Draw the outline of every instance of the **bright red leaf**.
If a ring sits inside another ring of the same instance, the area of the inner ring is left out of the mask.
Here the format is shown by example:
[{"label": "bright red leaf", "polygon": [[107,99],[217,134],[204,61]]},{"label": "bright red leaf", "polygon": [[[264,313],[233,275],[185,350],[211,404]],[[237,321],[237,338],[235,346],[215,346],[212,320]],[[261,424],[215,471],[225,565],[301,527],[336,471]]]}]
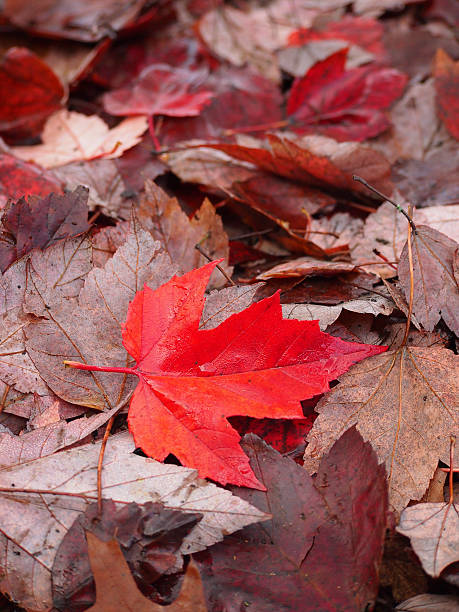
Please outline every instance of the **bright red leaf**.
[{"label": "bright red leaf", "polygon": [[134,82],[125,87],[115,90],[104,95],[103,100],[105,110],[109,113],[116,116],[123,115],[164,115],[177,117],[192,116],[197,116],[205,105],[210,102],[214,93],[201,87],[208,73],[202,69],[193,71],[183,68],[176,68],[166,65],[156,64],[148,67],[141,72]]},{"label": "bright red leaf", "polygon": [[361,141],[377,135],[389,127],[390,123],[382,111],[401,95],[408,79],[405,75],[394,69],[371,65],[345,71],[345,65],[348,49],[341,49],[326,59],[318,62],[301,78],[295,80],[290,93],[287,105],[287,112],[293,122],[293,129],[299,133],[316,132],[341,140],[354,140]]},{"label": "bright red leaf", "polygon": [[364,358],[385,351],[385,347],[350,343],[321,332],[317,321],[283,320],[278,294],[254,304],[245,310],[230,317],[214,329],[200,330],[199,323],[204,303],[204,291],[217,261],[175,278],[154,291],[145,286],[131,302],[123,332],[123,344],[136,361],[135,368],[99,368],[73,362],[65,362],[80,369],[121,372],[138,375],[139,383],[130,404],[128,423],[136,444],[149,456],[161,461],[171,452],[185,465],[198,469],[200,477],[209,477],[223,484],[229,483],[256,488],[265,488],[253,474],[246,456],[238,445],[239,436],[226,419],[238,415],[275,418],[304,419],[300,401],[329,390],[330,381]]}]

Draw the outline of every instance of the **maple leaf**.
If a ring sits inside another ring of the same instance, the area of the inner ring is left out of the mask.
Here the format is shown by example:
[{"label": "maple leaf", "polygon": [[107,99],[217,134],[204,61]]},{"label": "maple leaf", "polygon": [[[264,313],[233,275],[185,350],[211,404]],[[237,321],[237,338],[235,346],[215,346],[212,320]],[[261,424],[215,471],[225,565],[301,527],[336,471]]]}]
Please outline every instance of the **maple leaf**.
[{"label": "maple leaf", "polygon": [[293,121],[293,129],[299,133],[317,131],[341,140],[354,140],[361,141],[377,135],[389,127],[389,123],[382,111],[401,95],[407,80],[406,76],[395,69],[378,67],[358,67],[345,72],[345,65],[348,49],[341,49],[326,59],[315,64],[302,78],[295,80],[290,93],[287,105],[287,112]]},{"label": "maple leaf", "polygon": [[[243,416],[299,419],[303,418],[300,401],[329,390],[328,383],[360,359],[386,351],[385,347],[349,343],[320,332],[317,321],[308,322],[282,319],[279,294],[267,298],[232,316],[215,329],[199,330],[199,323],[204,303],[204,291],[217,261],[181,276],[175,277],[155,291],[146,286],[135,297],[129,307],[127,319],[123,327],[123,345],[137,362],[135,368],[101,368],[69,361],[64,362],[79,369],[135,374],[140,378],[128,412],[128,423],[136,444],[149,456],[161,461],[171,452],[185,465],[197,468],[201,477],[209,477],[223,484],[228,483],[264,489],[250,468],[248,460],[238,444],[239,436],[225,419],[230,416]],[[269,335],[266,330],[277,330]]]},{"label": "maple leaf", "polygon": [[315,470],[321,457],[341,433],[355,424],[365,440],[370,441],[381,460],[385,462],[389,481],[389,497],[392,507],[400,512],[411,499],[420,499],[425,491],[439,460],[448,461],[449,453],[449,434],[457,430],[458,425],[457,390],[457,356],[447,349],[437,348],[402,347],[398,350],[374,357],[366,362],[358,365],[349,373],[340,378],[340,383],[318,403],[315,409],[319,414],[308,437],[309,444],[305,453],[305,465],[311,472]]}]

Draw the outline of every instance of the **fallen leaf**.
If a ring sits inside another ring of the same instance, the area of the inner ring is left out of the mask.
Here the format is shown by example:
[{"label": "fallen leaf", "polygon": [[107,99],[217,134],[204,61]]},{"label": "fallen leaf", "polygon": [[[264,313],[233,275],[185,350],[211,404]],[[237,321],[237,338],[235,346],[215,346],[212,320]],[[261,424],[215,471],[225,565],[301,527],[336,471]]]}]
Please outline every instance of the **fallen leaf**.
[{"label": "fallen leaf", "polygon": [[184,612],[189,609],[195,612],[207,612],[203,589],[199,571],[192,560],[187,569],[179,597],[171,604],[164,606],[153,603],[141,594],[134,581],[116,539],[106,543],[101,541],[95,536],[87,531],[88,546],[92,570],[98,587],[96,604],[87,609],[96,612],[117,612],[122,604],[125,611],[140,612],[160,612],[165,609],[171,612]]},{"label": "fallen leaf", "polygon": [[[459,335],[459,290],[458,283],[454,275],[453,267],[454,255],[459,247],[458,243],[428,226],[416,225],[417,230],[412,235],[414,293],[413,298],[413,311],[417,319],[427,331],[432,331],[441,317],[452,331]],[[398,268],[399,281],[408,301],[410,293],[410,268],[408,258],[408,248],[406,244],[400,256]]]},{"label": "fallen leaf", "polygon": [[0,89],[9,94],[2,96],[0,107],[0,132],[10,140],[14,141],[39,135],[45,120],[53,113],[59,109],[64,101],[65,93],[62,84],[51,68],[31,51],[24,47],[13,47],[6,52],[0,64]]},{"label": "fallen leaf", "polygon": [[[54,291],[53,286],[49,287],[44,283],[37,283],[34,287],[34,305],[29,304],[29,310],[39,317],[30,323],[26,331],[27,353],[50,388],[60,397],[70,402],[100,410],[114,408],[133,388],[133,381],[124,377],[114,378],[104,373],[87,375],[75,370],[65,369],[62,356],[69,355],[89,363],[96,359],[125,366],[130,362],[122,343],[120,326],[126,316],[128,305],[145,281],[156,287],[168,279],[175,271],[167,255],[161,253],[158,243],[146,232],[134,224],[125,242],[103,268],[93,268],[84,278],[84,286],[77,298],[71,301],[58,300],[53,304],[45,304],[43,292]],[[52,307],[44,308],[44,304]]]},{"label": "fallen leaf", "polygon": [[448,130],[458,141],[459,139],[459,124],[458,120],[459,112],[459,95],[458,91],[459,83],[459,62],[455,62],[444,50],[438,48],[435,58],[434,69],[435,85],[437,96],[437,103],[440,117]]},{"label": "fallen leaf", "polygon": [[[131,595],[141,592],[159,603],[169,603],[172,593],[165,594],[160,584],[167,582],[168,589],[173,593],[182,573],[183,559],[180,549],[183,540],[202,518],[201,514],[168,509],[161,504],[149,502],[140,505],[135,503],[117,504],[110,500],[103,500],[101,513],[96,503],[90,504],[85,513],[78,516],[68,531],[60,545],[52,568],[54,606],[63,611],[84,604],[89,607],[97,598],[96,605],[101,605],[104,591],[107,598],[114,595],[112,577],[121,578],[117,575],[118,559],[111,559],[110,551],[115,543],[119,554],[119,560],[125,569],[133,587]],[[98,561],[105,559],[106,565],[97,572],[91,572],[94,556]],[[88,544],[90,536],[97,544],[97,550],[92,550]],[[116,585],[119,599],[120,589],[124,592],[122,581]],[[104,585],[97,579],[105,574]],[[93,574],[97,582],[94,586]]]},{"label": "fallen leaf", "polygon": [[[203,264],[206,260],[203,256],[195,247],[197,243],[211,259],[222,258],[226,259],[221,265],[229,276],[232,272],[232,268],[227,263],[229,255],[229,249],[228,238],[223,228],[222,220],[208,199],[205,199],[201,206],[190,219],[181,208],[176,198],[170,197],[152,181],[146,181],[145,186],[145,193],[136,212],[141,223],[161,245],[172,261],[181,272],[187,272]],[[212,283],[213,288],[226,284],[226,278],[217,270],[213,276]]]},{"label": "fallen leaf", "polygon": [[[278,295],[268,298],[229,318],[216,329],[198,330],[204,301],[204,291],[217,261],[170,281],[155,291],[145,287],[130,304],[126,321],[123,327],[123,344],[136,362],[136,367],[117,370],[138,376],[139,382],[129,408],[128,423],[137,445],[149,456],[162,460],[171,452],[184,464],[198,469],[201,477],[210,477],[223,484],[230,482],[243,486],[264,487],[255,478],[239,445],[237,432],[226,422],[226,417],[238,415],[277,418],[303,418],[299,402],[329,389],[328,383],[354,363],[370,355],[382,352],[386,348],[344,342],[320,332],[317,323],[282,320]],[[277,336],[265,339],[259,330],[278,328]],[[73,367],[91,370],[91,366],[66,361]],[[166,430],[167,437],[158,436],[158,432]],[[101,371],[117,371],[104,366]]]},{"label": "fallen leaf", "polygon": [[40,0],[39,4],[32,7],[27,0],[6,0],[3,10],[5,16],[18,27],[43,35],[60,38],[89,42],[93,42],[106,37],[113,37],[113,33],[120,30],[134,20],[143,8],[146,0],[135,0],[125,5],[120,6],[118,0],[99,0],[96,5],[90,0],[83,0],[76,7],[72,1]]},{"label": "fallen leaf", "polygon": [[20,199],[23,195],[26,199],[29,195],[34,195],[43,198],[53,192],[57,194],[62,194],[62,184],[52,174],[33,164],[27,163],[12,156],[7,154],[0,154],[0,208],[3,208],[10,199],[14,201]]},{"label": "fallen leaf", "polygon": [[258,142],[253,146],[222,144],[205,146],[220,150],[237,159],[251,163],[266,171],[320,188],[329,187],[368,194],[368,190],[352,178],[355,173],[384,193],[391,194],[394,188],[390,180],[390,165],[381,153],[355,142],[339,143],[333,139],[322,136],[312,136],[298,137],[269,134],[265,143]]},{"label": "fallen leaf", "polygon": [[[400,7],[400,0],[354,0],[353,5],[353,12],[357,14],[370,14],[373,16],[378,16],[385,12],[392,9],[396,9]],[[423,0],[403,0],[403,5],[414,4]]]},{"label": "fallen leaf", "polygon": [[287,104],[287,113],[292,123],[292,129],[299,133],[318,132],[342,140],[352,140],[361,141],[377,135],[389,127],[389,122],[382,111],[401,95],[408,77],[394,69],[379,67],[360,67],[345,71],[347,48],[338,51],[326,59],[318,62],[301,78],[295,80],[290,92]]},{"label": "fallen leaf", "polygon": [[242,444],[249,456],[256,475],[266,486],[267,492],[240,489],[238,494],[260,508],[268,508],[274,517],[260,527],[250,527],[227,538],[224,545],[217,545],[195,556],[200,568],[207,597],[216,608],[230,604],[233,609],[243,609],[244,602],[250,602],[252,609],[273,612],[292,610],[361,610],[375,598],[378,588],[377,561],[381,555],[386,523],[387,494],[383,467],[379,466],[370,445],[365,443],[353,427],[344,434],[322,461],[318,477],[314,481],[296,462],[281,456],[254,435],[246,436]]},{"label": "fallen leaf", "polygon": [[403,612],[456,612],[459,608],[459,599],[453,595],[441,595],[426,593],[417,595],[399,604],[395,609],[396,611]]},{"label": "fallen leaf", "polygon": [[147,130],[147,119],[143,117],[134,117],[125,120],[110,130],[102,119],[96,115],[88,116],[72,111],[62,110],[51,116],[47,121],[41,136],[43,144],[31,146],[13,147],[12,151],[15,156],[26,161],[31,161],[39,164],[46,168],[53,168],[77,161],[105,158],[111,159],[119,157],[128,149],[132,147],[140,141],[142,134]]},{"label": "fallen leaf", "polygon": [[[5,489],[0,497],[0,514],[2,522],[0,541],[4,568],[8,567],[0,583],[2,590],[21,606],[43,611],[52,606],[51,573],[58,547],[74,521],[90,504],[97,500],[97,465],[100,447],[98,443],[82,446],[23,464],[0,470],[0,487]],[[117,503],[135,502],[140,504],[152,501],[162,503],[169,508],[203,514],[203,518],[184,540],[180,551],[184,554],[200,550],[222,539],[224,534],[230,533],[254,521],[267,519],[265,514],[227,491],[199,479],[193,470],[172,465],[164,465],[134,454],[135,446],[130,435],[126,432],[109,438],[104,457],[102,494]],[[37,550],[43,551],[37,556]]]},{"label": "fallen leaf", "polygon": [[273,278],[305,277],[310,276],[333,276],[348,272],[353,272],[355,268],[354,264],[346,262],[323,261],[315,259],[311,257],[301,257],[278,265],[258,275],[256,280],[267,280]]},{"label": "fallen leaf", "polygon": [[106,216],[128,219],[132,205],[132,199],[126,197],[126,187],[115,160],[105,159],[96,159],[89,162],[81,161],[75,162],[58,167],[50,172],[69,190],[75,189],[79,185],[83,185],[89,190],[88,197],[88,208],[92,211],[99,207]]},{"label": "fallen leaf", "polygon": [[3,272],[15,261],[19,259],[35,248],[44,249],[61,240],[83,233],[89,229],[87,220],[88,210],[87,206],[88,190],[81,186],[76,188],[73,192],[62,195],[51,193],[43,198],[36,196],[30,196],[27,201],[23,196],[16,202],[12,202],[4,211],[1,220],[3,230],[9,237],[9,241],[3,239],[0,243],[0,268]]},{"label": "fallen leaf", "polygon": [[438,577],[444,568],[453,563],[459,561],[459,509],[454,503],[422,503],[406,508],[401,515],[400,522],[397,528],[398,532],[410,538],[412,547],[420,559],[424,570],[433,577]]},{"label": "fallen leaf", "polygon": [[457,430],[458,424],[457,403],[457,356],[447,349],[433,348],[402,347],[398,350],[377,356],[354,367],[351,371],[340,378],[340,384],[333,388],[315,407],[319,414],[308,437],[308,444],[305,454],[305,466],[311,472],[316,471],[320,457],[326,452],[341,433],[356,424],[364,439],[371,443],[381,461],[385,461],[389,482],[389,497],[392,508],[400,512],[411,499],[420,499],[425,491],[439,460],[449,461],[449,434]]},{"label": "fallen leaf", "polygon": [[186,68],[172,67],[165,64],[153,64],[144,69],[132,83],[125,87],[104,94],[103,99],[104,110],[109,113],[116,116],[149,115],[164,115],[178,117],[194,116],[198,115],[203,107],[210,102],[213,95],[212,91],[203,88],[208,73],[204,70],[190,70]]}]

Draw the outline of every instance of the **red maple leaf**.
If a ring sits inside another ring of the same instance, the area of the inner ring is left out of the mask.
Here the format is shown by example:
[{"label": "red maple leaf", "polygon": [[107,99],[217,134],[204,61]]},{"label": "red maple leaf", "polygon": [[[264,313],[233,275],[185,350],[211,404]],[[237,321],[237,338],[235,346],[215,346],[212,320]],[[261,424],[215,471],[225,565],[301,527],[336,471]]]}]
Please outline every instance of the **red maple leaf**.
[{"label": "red maple leaf", "polygon": [[217,261],[181,276],[175,277],[155,291],[146,286],[138,292],[129,307],[127,319],[123,329],[123,344],[136,361],[135,368],[115,368],[99,367],[67,361],[67,365],[81,369],[136,374],[140,379],[132,399],[128,415],[129,428],[137,445],[150,457],[161,461],[171,452],[185,465],[197,469],[201,477],[208,477],[223,484],[230,483],[255,488],[264,489],[251,470],[248,459],[238,444],[240,437],[228,422],[227,417],[241,415],[257,417],[304,419],[300,401],[329,390],[329,382],[344,372],[353,364],[367,357],[385,351],[386,347],[350,343],[321,332],[317,321],[283,320],[278,294],[254,304],[245,310],[230,317],[215,329],[199,330],[206,286]]},{"label": "red maple leaf", "polygon": [[319,132],[339,140],[354,140],[361,141],[379,134],[391,125],[383,112],[403,92],[407,79],[406,75],[394,69],[373,65],[360,67],[345,71],[345,65],[348,49],[341,49],[324,60],[318,62],[301,78],[295,80],[290,93],[287,105],[287,113],[293,121],[293,129],[299,133],[312,132]]}]

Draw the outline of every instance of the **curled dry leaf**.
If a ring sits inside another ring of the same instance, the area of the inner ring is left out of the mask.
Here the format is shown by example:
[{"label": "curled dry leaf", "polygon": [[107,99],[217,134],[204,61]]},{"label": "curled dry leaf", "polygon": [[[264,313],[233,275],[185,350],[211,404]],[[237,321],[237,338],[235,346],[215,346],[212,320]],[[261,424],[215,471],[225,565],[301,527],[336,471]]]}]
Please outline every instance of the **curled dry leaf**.
[{"label": "curled dry leaf", "polygon": [[427,487],[439,460],[449,462],[449,433],[457,431],[459,418],[457,400],[459,390],[457,372],[458,357],[448,350],[441,348],[403,348],[371,358],[353,367],[351,371],[340,378],[340,384],[333,388],[318,404],[315,409],[319,414],[308,437],[309,442],[304,457],[306,468],[312,472],[316,471],[320,459],[341,433],[356,424],[364,439],[371,443],[381,461],[385,461],[389,482],[389,497],[391,505],[399,513],[411,499],[420,499]]},{"label": "curled dry leaf", "polygon": [[408,507],[403,511],[397,531],[410,538],[412,547],[420,559],[424,570],[433,577],[438,577],[444,568],[453,563],[459,561],[459,507],[454,503],[423,503]]},{"label": "curled dry leaf", "polygon": [[73,162],[103,158],[113,159],[119,157],[128,149],[139,143],[142,135],[147,130],[147,121],[145,117],[134,117],[125,120],[110,130],[104,121],[96,115],[88,116],[72,111],[62,110],[51,116],[47,121],[41,136],[43,144],[31,146],[13,147],[12,151],[15,156],[25,161],[31,161],[37,163],[46,168],[53,168]]},{"label": "curled dry leaf", "polygon": [[[454,274],[454,260],[459,244],[444,234],[428,226],[416,225],[417,229],[412,236],[413,266],[414,291],[413,300],[413,311],[417,319],[427,331],[432,331],[441,317],[452,331],[459,335],[459,286]],[[400,257],[398,268],[399,280],[408,301],[410,293],[410,270],[407,245],[405,245]]]},{"label": "curled dry leaf", "polygon": [[323,261],[309,257],[301,257],[278,265],[258,275],[256,280],[267,280],[273,278],[305,277],[310,276],[335,276],[344,273],[353,272],[355,268],[354,264],[336,261]]},{"label": "curled dry leaf", "polygon": [[[0,497],[0,515],[2,526],[0,541],[3,575],[0,586],[19,605],[39,611],[46,610],[52,605],[51,572],[58,547],[74,521],[93,502],[97,500],[97,464],[100,448],[100,443],[82,446],[0,471],[0,487],[7,488]],[[104,456],[103,495],[121,503],[135,502],[139,504],[152,501],[162,503],[169,508],[203,514],[202,520],[185,539],[181,549],[184,554],[200,550],[222,539],[225,535],[253,522],[266,519],[267,515],[227,491],[199,479],[195,471],[186,468],[158,463],[134,454],[135,446],[128,432],[109,438]],[[24,493],[24,489],[43,493]]]},{"label": "curled dry leaf", "polygon": [[77,299],[70,302],[61,301],[50,308],[44,308],[43,288],[37,284],[34,288],[37,307],[33,313],[42,318],[34,320],[27,329],[27,351],[41,375],[58,396],[73,403],[101,410],[113,408],[133,389],[132,377],[114,377],[101,373],[93,373],[89,376],[75,370],[65,369],[63,359],[70,356],[86,363],[98,362],[125,366],[130,362],[121,340],[121,324],[125,319],[129,303],[146,281],[155,288],[170,278],[174,270],[167,255],[161,253],[158,243],[154,241],[149,233],[139,228],[135,224],[124,245],[120,247],[103,268],[94,268],[86,276],[84,286]]},{"label": "curled dry leaf", "polygon": [[[137,212],[139,219],[143,225],[161,245],[172,261],[182,273],[189,271],[202,265],[207,261],[194,247],[197,243],[211,259],[221,258],[225,260],[221,265],[229,276],[232,272],[232,268],[227,263],[229,256],[229,247],[227,235],[223,228],[221,217],[216,212],[209,200],[205,199],[201,206],[190,219],[181,208],[176,198],[170,197],[152,181],[145,181],[145,192]],[[217,269],[212,278],[211,287],[215,288],[225,285],[227,280]]]}]

